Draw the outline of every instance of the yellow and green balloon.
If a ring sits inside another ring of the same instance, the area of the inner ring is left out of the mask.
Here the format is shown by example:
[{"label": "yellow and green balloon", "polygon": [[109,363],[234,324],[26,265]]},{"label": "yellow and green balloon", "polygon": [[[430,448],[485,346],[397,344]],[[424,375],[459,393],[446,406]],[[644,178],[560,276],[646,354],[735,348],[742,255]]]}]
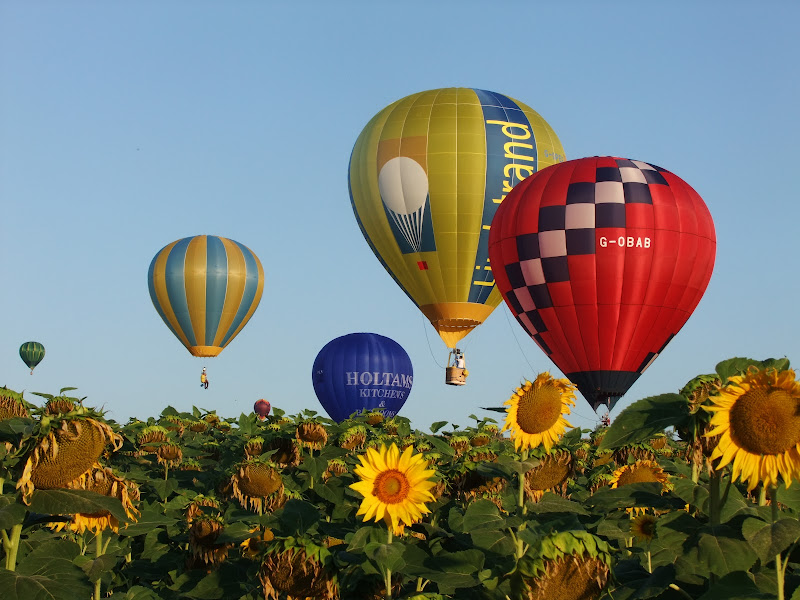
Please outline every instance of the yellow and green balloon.
[{"label": "yellow and green balloon", "polygon": [[448,88],[415,93],[389,105],[372,118],[356,140],[349,164],[350,199],[360,228],[371,249],[395,281],[431,323],[448,347],[452,348],[487,317],[502,300],[491,271],[488,252],[489,232],[494,214],[507,193],[521,180],[545,167],[565,160],[563,148],[552,128],[537,112],[519,101],[499,93],[469,88]]}]

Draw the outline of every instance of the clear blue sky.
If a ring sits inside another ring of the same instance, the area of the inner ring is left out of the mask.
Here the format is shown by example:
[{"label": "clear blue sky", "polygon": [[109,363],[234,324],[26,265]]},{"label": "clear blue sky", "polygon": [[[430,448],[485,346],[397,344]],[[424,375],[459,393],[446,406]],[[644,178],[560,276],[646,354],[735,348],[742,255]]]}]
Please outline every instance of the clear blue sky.
[{"label": "clear blue sky", "polygon": [[[384,106],[411,93],[440,87],[475,87],[507,94],[535,108],[555,128],[568,157],[616,155],[658,164],[685,179],[704,197],[718,229],[717,265],[705,296],[685,327],[619,403],[612,417],[632,400],[678,390],[687,380],[731,356],[800,358],[797,315],[798,195],[799,5],[795,2],[583,2],[561,3],[449,1],[280,3],[248,1],[27,2],[0,1],[0,385],[20,391],[54,393],[68,385],[119,422],[156,415],[168,404],[185,411],[196,405],[233,418],[262,397],[293,414],[306,407],[321,411],[311,383],[311,366],[318,351],[333,337],[365,330],[394,338],[408,351],[415,369],[415,384],[402,413],[422,430],[438,419],[468,425],[468,414],[488,415],[479,406],[500,406],[522,379],[546,370],[561,374],[502,306],[465,341],[471,375],[463,389],[444,385],[445,345],[376,260],[359,231],[348,200],[347,167],[353,143],[367,121]],[[149,298],[145,275],[152,257],[168,242],[196,234],[224,235],[247,245],[261,258],[267,276],[262,302],[246,328],[217,359],[193,359],[159,318]],[[20,343],[41,340],[48,353],[32,377],[17,354]],[[580,397],[571,423],[593,428],[598,417]],[[199,389],[201,367],[209,369],[211,388]]]}]

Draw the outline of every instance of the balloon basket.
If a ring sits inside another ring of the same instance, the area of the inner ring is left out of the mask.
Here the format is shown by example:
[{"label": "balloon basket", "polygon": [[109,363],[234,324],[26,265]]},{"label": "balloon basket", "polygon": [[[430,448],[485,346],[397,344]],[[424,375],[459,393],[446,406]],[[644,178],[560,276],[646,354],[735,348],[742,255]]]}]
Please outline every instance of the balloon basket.
[{"label": "balloon basket", "polygon": [[466,381],[466,369],[453,366],[450,366],[445,368],[445,383],[449,385],[456,385],[461,386],[465,385]]}]

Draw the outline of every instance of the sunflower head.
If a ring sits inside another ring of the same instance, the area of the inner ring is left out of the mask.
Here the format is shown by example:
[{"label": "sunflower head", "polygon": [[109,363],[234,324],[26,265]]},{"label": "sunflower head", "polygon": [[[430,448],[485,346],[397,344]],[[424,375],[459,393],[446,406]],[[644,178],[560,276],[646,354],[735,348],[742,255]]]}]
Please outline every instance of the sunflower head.
[{"label": "sunflower head", "polygon": [[289,545],[278,543],[273,545],[264,557],[259,574],[259,577],[263,587],[265,600],[277,600],[288,597],[295,598],[312,598],[322,600],[338,600],[339,594],[335,568],[333,567],[331,554],[325,547],[311,543]]},{"label": "sunflower head", "polygon": [[162,444],[157,447],[156,454],[158,463],[162,464],[168,467],[174,467],[180,464],[183,458],[183,453],[181,447],[177,444],[171,441]]},{"label": "sunflower head", "polygon": [[793,480],[800,479],[800,387],[793,369],[757,368],[751,367],[745,374],[731,377],[717,395],[710,397],[711,405],[704,408],[713,415],[710,422],[711,429],[705,437],[719,436],[719,441],[712,453],[711,461],[719,460],[715,468],[721,469],[732,462],[732,479],[746,481],[748,491],[753,490],[760,481],[766,487],[778,484],[780,477],[789,487]]},{"label": "sunflower head", "polygon": [[144,428],[136,435],[136,441],[141,452],[146,453],[155,453],[160,443],[167,442],[170,438],[170,432],[164,427],[157,425],[152,425]]},{"label": "sunflower head", "polygon": [[419,454],[414,454],[411,446],[401,453],[394,443],[387,448],[384,444],[378,449],[368,448],[365,454],[359,455],[360,465],[356,466],[355,473],[360,480],[348,486],[364,496],[357,513],[365,521],[373,520],[377,521],[384,520],[394,533],[401,535],[405,527],[421,521],[423,515],[429,513],[426,503],[434,500],[430,490],[436,485],[432,478],[436,472],[428,468],[428,462]]},{"label": "sunflower head", "polygon": [[17,483],[17,488],[23,490],[23,497],[27,502],[34,489],[54,489],[67,487],[69,483],[88,472],[95,464],[109,444],[118,450],[122,443],[122,437],[114,432],[108,424],[93,418],[81,415],[74,415],[70,417],[54,421],[49,430],[28,455],[22,474]]},{"label": "sunflower head", "polygon": [[348,471],[348,467],[344,460],[337,458],[329,459],[326,470],[322,477],[325,482],[332,477],[340,476]]},{"label": "sunflower head", "polygon": [[221,420],[219,416],[214,413],[208,413],[203,417],[203,421],[210,427],[214,428],[218,428],[221,424]]},{"label": "sunflower head", "polygon": [[488,432],[484,431],[478,431],[469,439],[471,447],[480,447],[488,445],[492,439]]},{"label": "sunflower head", "polygon": [[187,505],[186,514],[186,518],[187,524],[191,524],[196,517],[201,514],[219,514],[220,510],[220,504],[215,498],[199,494],[192,499],[192,501]]},{"label": "sunflower head", "polygon": [[249,538],[241,542],[240,546],[244,557],[252,560],[258,557],[261,553],[275,537],[271,529],[266,527],[256,526],[250,530],[250,533],[257,533],[258,535]]},{"label": "sunflower head", "polygon": [[565,432],[566,427],[573,427],[563,416],[570,414],[570,406],[574,406],[576,386],[566,379],[554,379],[546,372],[540,374],[533,382],[527,381],[513,393],[510,399],[505,402],[508,407],[503,431],[510,430],[516,451],[522,451],[543,445],[548,452]]},{"label": "sunflower head", "polygon": [[269,441],[266,445],[265,452],[275,451],[270,457],[271,461],[277,464],[285,467],[296,466],[302,461],[302,456],[300,450],[296,441],[290,438],[282,436],[276,436]]},{"label": "sunflower head", "polygon": [[384,421],[385,417],[380,411],[374,410],[366,413],[363,416],[366,422],[371,426],[376,426],[380,424]]},{"label": "sunflower head", "polygon": [[326,428],[320,423],[313,421],[306,421],[298,425],[296,431],[296,438],[301,446],[305,446],[313,450],[321,450],[323,446],[327,443],[328,435]]},{"label": "sunflower head", "polygon": [[624,465],[615,470],[612,476],[610,484],[612,488],[616,488],[633,483],[652,482],[656,482],[662,484],[662,491],[669,489],[668,476],[657,462],[647,460],[641,460],[633,463]]},{"label": "sunflower head", "polygon": [[216,565],[222,563],[225,559],[231,546],[230,544],[217,544],[216,541],[224,528],[224,522],[221,516],[201,513],[193,521],[189,530],[189,548],[192,555],[195,559],[201,561],[207,565]]},{"label": "sunflower head", "polygon": [[631,520],[631,534],[638,540],[649,543],[655,537],[656,529],[656,517],[653,515],[645,512],[640,514]]},{"label": "sunflower head", "polygon": [[78,407],[75,399],[64,396],[56,396],[56,397],[49,398],[44,407],[44,413],[51,416],[56,416],[63,414],[70,413]]},{"label": "sunflower head", "polygon": [[455,450],[456,456],[460,456],[462,454],[470,448],[470,438],[465,435],[455,434],[451,435],[448,441],[449,445]]},{"label": "sunflower head", "polygon": [[244,453],[247,458],[251,458],[259,456],[263,453],[264,447],[264,439],[258,436],[249,439],[245,444],[244,449]]},{"label": "sunflower head", "polygon": [[207,422],[200,420],[196,421],[191,421],[189,425],[189,430],[196,433],[203,433],[207,430],[209,426]]},{"label": "sunflower head", "polygon": [[282,478],[274,463],[257,459],[251,459],[239,464],[231,479],[232,492],[243,508],[262,514],[266,511],[273,511],[285,503],[286,497]]},{"label": "sunflower head", "polygon": [[343,448],[350,450],[363,448],[367,438],[367,428],[360,424],[357,424],[345,429],[340,435],[338,439],[338,444]]},{"label": "sunflower head", "polygon": [[542,539],[538,548],[532,549],[518,561],[516,569],[511,579],[512,589],[518,597],[527,600],[549,600],[553,598],[583,600],[598,598],[608,583],[611,560],[611,549],[605,541],[585,531],[576,530],[552,533]]},{"label": "sunflower head", "polygon": [[566,494],[567,486],[574,473],[574,458],[568,450],[559,450],[548,454],[541,458],[539,464],[525,473],[524,480],[525,493],[532,501],[537,502],[541,499],[545,491],[552,491],[563,496]]},{"label": "sunflower head", "polygon": [[25,402],[20,394],[4,387],[0,387],[0,421],[15,417],[28,417],[29,413]]},{"label": "sunflower head", "polygon": [[[140,513],[132,503],[140,498],[138,487],[135,483],[118,476],[109,468],[98,465],[67,485],[67,489],[78,489],[91,491],[109,497],[117,498],[122,504],[127,516],[131,521],[136,522]],[[107,529],[119,532],[119,520],[106,510],[95,513],[79,513],[71,515],[71,519],[50,525],[56,530],[66,529],[79,534],[88,531],[96,534]]]}]

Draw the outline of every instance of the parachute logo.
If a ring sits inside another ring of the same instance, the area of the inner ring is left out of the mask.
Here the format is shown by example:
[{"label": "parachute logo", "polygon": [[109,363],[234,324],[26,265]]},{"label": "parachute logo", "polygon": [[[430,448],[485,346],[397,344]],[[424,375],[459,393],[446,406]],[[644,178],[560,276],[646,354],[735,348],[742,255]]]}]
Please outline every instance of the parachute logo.
[{"label": "parachute logo", "polygon": [[414,252],[420,252],[422,244],[423,223],[424,213],[429,189],[427,173],[417,161],[405,156],[400,156],[391,159],[384,164],[378,175],[378,184],[381,198],[396,227]]}]

